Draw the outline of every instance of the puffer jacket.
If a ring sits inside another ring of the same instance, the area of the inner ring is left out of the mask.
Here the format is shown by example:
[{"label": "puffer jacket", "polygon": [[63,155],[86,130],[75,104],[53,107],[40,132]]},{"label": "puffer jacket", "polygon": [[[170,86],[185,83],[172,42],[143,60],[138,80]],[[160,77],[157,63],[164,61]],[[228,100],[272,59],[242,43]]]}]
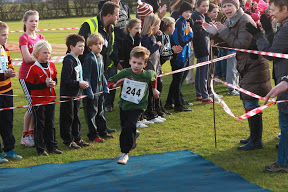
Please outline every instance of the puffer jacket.
[{"label": "puffer jacket", "polygon": [[[269,52],[279,53],[283,53],[288,54],[288,18],[286,18],[281,24],[281,26],[280,26],[275,34],[271,31],[271,33],[267,33],[268,35],[266,39],[262,33],[256,34],[254,38],[256,39],[256,43],[259,50]],[[267,57],[268,59],[273,61],[275,79],[277,85],[281,80],[281,77],[286,76],[288,75],[288,59],[284,59],[273,57]],[[288,114],[288,103],[286,102],[284,103],[279,103],[278,106],[279,111],[283,112],[287,114]],[[277,100],[288,100],[288,90],[282,93],[281,93],[277,96]],[[268,42],[267,39],[274,39],[273,40],[273,42]]]},{"label": "puffer jacket", "polygon": [[[261,96],[265,96],[271,89],[269,63],[264,57],[260,55],[256,55],[242,52],[237,52],[236,55],[237,65],[237,69],[240,75],[239,86],[242,88]],[[256,25],[252,18],[248,14],[244,13],[242,9],[239,9],[235,18],[234,19],[232,24],[229,24],[229,20],[226,20],[224,27],[220,28],[219,32],[218,37],[228,44],[229,47],[236,48],[247,49],[251,48],[251,44],[253,37],[250,33],[245,30],[246,29],[245,25],[249,22],[256,26]],[[243,100],[251,100],[256,98],[247,95],[241,92],[240,97]]]}]

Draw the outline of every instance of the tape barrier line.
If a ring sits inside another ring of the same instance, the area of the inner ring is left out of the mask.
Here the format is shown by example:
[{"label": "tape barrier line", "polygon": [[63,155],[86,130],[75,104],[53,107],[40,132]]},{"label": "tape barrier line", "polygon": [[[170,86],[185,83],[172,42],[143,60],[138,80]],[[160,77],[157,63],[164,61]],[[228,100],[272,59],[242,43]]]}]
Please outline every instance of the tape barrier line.
[{"label": "tape barrier line", "polygon": [[223,100],[219,97],[218,96],[214,90],[213,81],[215,81],[231,87],[250,96],[263,100],[265,100],[265,98],[251,92],[241,88],[228,83],[216,78],[212,78],[210,82],[211,90],[211,91],[216,99],[218,100],[220,104],[223,108],[226,113],[236,119],[240,120],[249,118],[257,114],[262,112],[263,110],[276,103],[288,102],[288,100],[283,100],[279,101],[269,100],[270,103],[267,104],[254,109],[242,115],[237,117],[233,114],[231,110]]},{"label": "tape barrier line", "polygon": [[288,54],[280,53],[267,52],[254,50],[242,49],[234,48],[224,47],[216,46],[212,46],[215,47],[222,48],[232,50],[248,53],[259,54],[259,55],[268,56],[281,58],[288,59]]},{"label": "tape barrier line", "polygon": [[[49,60],[49,62],[58,63],[63,61],[63,59],[65,56],[63,56],[63,58],[55,59],[55,60]],[[12,63],[13,64],[13,66],[18,66],[22,64],[22,62],[14,62]],[[62,57],[62,56],[61,56]]]},{"label": "tape barrier line", "polygon": [[[47,29],[38,29],[35,31],[52,31],[65,30],[69,30],[80,29],[80,27],[75,27],[71,28],[61,28]],[[9,33],[14,33],[25,32],[22,30],[18,30],[14,31],[9,31]]]},{"label": "tape barrier line", "polygon": [[[62,59],[66,56],[54,56],[49,59],[54,60]],[[17,60],[21,61],[24,59],[22,58],[14,58],[16,59],[12,59],[12,61],[17,61]]]},{"label": "tape barrier line", "polygon": [[209,61],[198,63],[194,65],[190,66],[177,70],[163,74],[162,74],[156,77],[161,77],[177,73],[181,72],[195,68],[206,65],[212,63],[223,60],[228,58],[235,57],[236,55],[236,53],[234,53],[221,57],[217,58]]}]

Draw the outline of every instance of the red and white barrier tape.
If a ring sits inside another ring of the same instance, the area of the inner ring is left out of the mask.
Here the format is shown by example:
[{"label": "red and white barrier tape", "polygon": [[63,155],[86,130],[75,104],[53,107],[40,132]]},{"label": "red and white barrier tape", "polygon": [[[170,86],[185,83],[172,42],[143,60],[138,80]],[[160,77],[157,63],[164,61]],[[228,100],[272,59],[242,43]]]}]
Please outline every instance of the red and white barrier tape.
[{"label": "red and white barrier tape", "polygon": [[257,114],[262,112],[263,110],[276,103],[288,102],[288,100],[284,100],[278,101],[270,100],[268,101],[272,102],[267,104],[254,109],[248,112],[243,115],[236,117],[232,112],[225,102],[219,97],[218,96],[214,90],[213,81],[215,81],[223,84],[233,88],[248,95],[258,99],[265,100],[265,98],[246,90],[228,83],[216,78],[213,78],[210,83],[211,89],[211,91],[216,99],[218,100],[220,104],[223,108],[225,112],[234,118],[240,120],[244,119],[249,118]]},{"label": "red and white barrier tape", "polygon": [[245,49],[231,48],[227,47],[213,46],[214,47],[222,48],[232,50],[238,51],[242,52],[249,53],[257,54],[267,56],[275,57],[288,59],[288,54],[280,53],[267,52],[261,51],[251,50]]},{"label": "red and white barrier tape", "polygon": [[199,63],[194,65],[190,66],[177,70],[167,73],[159,75],[158,77],[161,77],[173,74],[180,72],[181,72],[195,68],[206,65],[212,63],[223,60],[228,58],[235,57],[236,55],[236,53],[232,53],[234,54],[231,54],[221,57],[208,61]]},{"label": "red and white barrier tape", "polygon": [[[80,27],[76,27],[72,28],[61,28],[47,29],[38,29],[35,31],[52,31],[65,30],[69,30],[80,29]],[[24,32],[23,30],[18,30],[14,31],[9,31],[9,33],[13,33]]]},{"label": "red and white barrier tape", "polygon": [[[64,57],[62,58],[51,60],[49,60],[49,62],[58,63],[63,61],[63,59],[65,56],[61,56],[59,57]],[[13,62],[13,66],[18,66],[22,64],[22,62]]]},{"label": "red and white barrier tape", "polygon": [[[49,59],[54,60],[62,59],[66,56],[54,56]],[[12,61],[21,61],[24,59],[22,58],[14,58],[16,59],[12,59]]]}]

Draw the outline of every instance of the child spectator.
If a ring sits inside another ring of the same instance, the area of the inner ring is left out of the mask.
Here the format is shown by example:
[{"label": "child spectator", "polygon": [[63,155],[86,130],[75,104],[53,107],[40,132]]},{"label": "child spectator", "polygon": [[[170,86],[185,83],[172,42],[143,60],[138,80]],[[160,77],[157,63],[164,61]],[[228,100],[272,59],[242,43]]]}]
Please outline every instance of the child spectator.
[{"label": "child spectator", "polygon": [[124,39],[122,43],[122,46],[119,53],[120,64],[121,64],[123,68],[129,68],[130,66],[129,61],[130,57],[130,53],[132,49],[136,46],[139,46],[141,42],[141,34],[140,36],[141,30],[141,20],[136,18],[132,19],[126,24],[126,32],[127,34]]},{"label": "child spectator", "polygon": [[[163,72],[162,71],[160,61],[159,49],[162,44],[161,42],[161,38],[162,32],[158,29],[160,29],[160,23],[161,21],[158,16],[153,13],[145,17],[144,22],[142,33],[141,45],[145,47],[150,51],[150,55],[145,70],[154,70],[158,76],[159,75]],[[161,123],[167,119],[165,119],[158,115],[155,109],[155,99],[153,96],[152,88],[149,84],[149,93],[147,109],[146,109],[145,113],[147,120],[156,123]]]},{"label": "child spectator", "polygon": [[[40,40],[45,40],[44,36],[40,35],[41,34],[36,34],[36,32],[39,22],[39,15],[38,11],[30,10],[26,12],[25,13],[22,20],[24,23],[24,32],[25,32],[19,39],[19,45],[21,52],[23,60],[19,70],[19,81],[28,101],[28,104],[31,105],[31,99],[30,94],[25,83],[25,79],[27,75],[29,68],[34,64],[35,60],[32,55],[33,48],[36,43]],[[34,128],[32,116],[32,107],[28,107],[27,111],[24,116],[24,127],[23,134],[21,138],[21,144],[31,147],[32,146],[34,146],[34,134],[33,130]]]},{"label": "child spectator", "polygon": [[[16,73],[14,70],[9,50],[5,48],[5,44],[7,43],[9,30],[8,25],[0,20],[0,48],[1,52],[0,57],[0,94],[6,94],[13,95],[13,92],[10,78],[16,77]],[[0,142],[0,163],[4,163],[9,161],[5,157],[22,159],[21,155],[17,155],[15,151],[13,150],[15,145],[15,139],[12,132],[13,128],[13,110],[5,110],[0,112],[1,135],[4,147],[3,149],[4,153],[4,157],[3,158],[1,144]],[[0,108],[5,108],[13,106],[13,96],[8,96],[0,95]]]},{"label": "child spectator", "polygon": [[[194,48],[195,56],[197,59],[197,63],[199,63],[204,62],[209,60],[210,50],[210,40],[209,33],[204,30],[201,21],[205,22],[205,18],[204,14],[208,12],[209,6],[209,0],[200,0],[196,2],[196,10],[192,15],[191,19],[195,22],[192,26],[193,31],[194,35],[193,40],[193,44]],[[208,71],[209,65],[205,65],[200,67],[196,68],[195,79],[196,101],[202,101],[202,103],[213,103],[213,102],[209,96],[208,93],[207,85]]]},{"label": "child spectator", "polygon": [[51,55],[52,48],[50,44],[46,41],[40,39],[35,45],[33,49],[33,56],[37,60],[30,68],[27,74],[26,80],[27,87],[30,92],[32,96],[47,96],[45,97],[32,97],[32,104],[44,104],[42,105],[32,107],[33,118],[35,127],[34,132],[35,142],[35,146],[38,156],[48,156],[48,153],[62,154],[63,152],[57,148],[58,144],[56,140],[56,133],[54,125],[55,104],[47,104],[54,101],[56,94],[54,88],[57,83],[57,72],[54,63],[48,62]]},{"label": "child spectator", "polygon": [[104,39],[100,33],[96,33],[91,35],[87,39],[87,45],[91,52],[87,54],[84,60],[83,69],[83,79],[88,82],[89,86],[88,88],[84,90],[84,94],[89,96],[83,99],[84,111],[86,122],[88,126],[88,130],[87,135],[90,141],[99,142],[104,142],[104,138],[114,138],[114,136],[107,133],[107,125],[106,120],[104,116],[104,94],[98,94],[102,92],[108,93],[107,83],[106,79],[104,75],[104,67],[103,58],[100,53],[104,44]]},{"label": "child spectator", "polygon": [[[60,96],[67,96],[76,97],[82,95],[82,89],[87,89],[89,85],[87,81],[83,81],[83,74],[81,62],[78,58],[79,55],[83,54],[85,43],[84,37],[74,34],[70,34],[66,39],[66,45],[68,50],[68,54],[64,57],[62,70],[61,73]],[[72,98],[61,98],[61,100],[69,100],[69,102],[65,102],[60,104],[60,134],[63,142],[68,149],[78,149],[86,146],[90,146],[90,144],[81,139],[81,123],[79,117],[80,99],[75,100]]]},{"label": "child spectator", "polygon": [[132,49],[129,62],[130,62],[131,68],[127,68],[122,70],[118,74],[113,77],[109,78],[108,84],[109,88],[115,88],[123,84],[122,88],[119,102],[120,112],[120,118],[122,130],[120,136],[120,146],[122,154],[117,163],[125,165],[129,159],[128,155],[130,151],[136,147],[136,140],[140,133],[136,129],[136,124],[145,109],[146,109],[148,100],[148,88],[147,83],[151,83],[154,97],[158,99],[160,94],[156,88],[157,84],[156,79],[156,75],[155,71],[151,70],[142,70],[146,67],[150,53],[145,47],[137,46]]},{"label": "child spectator", "polygon": [[[170,62],[172,67],[172,71],[184,68],[189,57],[190,53],[190,43],[189,43],[192,39],[193,35],[191,27],[187,24],[187,20],[191,18],[192,12],[192,5],[186,2],[183,2],[180,7],[180,14],[179,18],[176,22],[174,31],[171,40],[171,46],[178,45],[182,46],[182,51],[177,54],[174,53],[172,60]],[[184,72],[179,72],[172,75],[172,81],[170,85],[169,91],[166,102],[164,107],[167,109],[173,108],[173,100],[175,105],[173,110],[179,112],[186,111],[191,111],[191,109],[185,107],[180,95],[181,89],[181,82]]]}]

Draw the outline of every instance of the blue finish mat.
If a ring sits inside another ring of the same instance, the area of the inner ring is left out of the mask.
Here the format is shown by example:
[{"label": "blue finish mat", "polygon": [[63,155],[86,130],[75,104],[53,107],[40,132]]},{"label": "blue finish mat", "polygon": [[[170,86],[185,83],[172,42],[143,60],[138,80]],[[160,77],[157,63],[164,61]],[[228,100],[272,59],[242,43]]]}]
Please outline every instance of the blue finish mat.
[{"label": "blue finish mat", "polygon": [[86,160],[62,164],[46,164],[23,168],[6,168],[0,169],[0,191],[26,191],[54,191],[84,191],[99,191],[103,192],[108,191],[114,192],[121,191],[143,191],[147,192],[162,191],[169,192],[182,191],[221,192],[225,191],[234,192],[243,192],[251,191],[256,192],[269,191],[247,181],[237,174],[229,172],[198,155],[186,150],[187,151],[181,151],[148,155],[134,156],[129,157],[128,165],[119,165],[116,163],[118,159],[108,159]]}]

